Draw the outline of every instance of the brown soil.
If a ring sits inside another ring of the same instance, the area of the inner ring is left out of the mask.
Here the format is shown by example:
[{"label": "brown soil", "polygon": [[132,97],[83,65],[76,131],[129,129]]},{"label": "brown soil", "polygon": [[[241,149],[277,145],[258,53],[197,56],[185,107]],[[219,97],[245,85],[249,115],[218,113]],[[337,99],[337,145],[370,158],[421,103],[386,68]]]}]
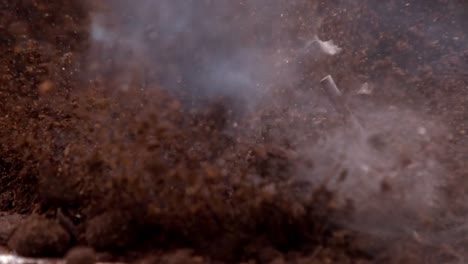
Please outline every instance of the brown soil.
[{"label": "brown soil", "polygon": [[43,257],[44,256],[54,256],[64,254],[68,248],[70,243],[70,234],[59,224],[52,220],[50,220],[40,216],[30,216],[27,220],[23,221],[17,228],[10,240],[8,245],[12,248],[19,254],[27,256]]},{"label": "brown soil", "polygon": [[[144,263],[383,263],[387,262],[412,263],[420,260],[412,248],[368,249],[371,242],[335,221],[350,218],[352,206],[338,206],[336,194],[321,184],[306,182],[292,176],[299,166],[314,168],[314,161],[298,155],[301,142],[316,142],[321,135],[336,128],[336,121],[331,118],[321,125],[304,127],[302,119],[311,114],[300,113],[296,119],[282,119],[283,108],[264,107],[254,113],[235,115],[230,111],[236,103],[227,98],[210,99],[188,108],[185,101],[155,84],[149,89],[132,87],[126,92],[113,89],[119,69],[104,73],[96,72],[89,78],[89,6],[80,1],[36,0],[11,1],[0,0],[0,212],[0,223],[14,221],[18,226],[8,243],[9,248],[23,255],[39,257],[62,256],[73,246],[88,246],[100,253],[87,249],[85,259],[122,260],[144,259]],[[463,209],[468,171],[468,50],[459,44],[467,42],[464,30],[468,24],[464,1],[454,1],[449,5],[443,0],[413,1],[411,7],[401,11],[407,1],[322,1],[318,11],[325,18],[319,34],[323,39],[332,39],[345,50],[340,56],[329,59],[319,69],[305,62],[305,70],[310,72],[301,83],[315,83],[328,73],[332,73],[347,95],[357,83],[368,81],[383,88],[370,97],[371,102],[410,106],[425,115],[445,121],[448,133],[441,158],[448,169],[450,181],[445,187],[453,202],[447,211],[460,213]],[[427,26],[435,17],[441,23],[450,23],[456,16],[457,22],[442,43]],[[278,135],[297,127],[308,133],[291,140]],[[300,87],[285,100],[303,101],[309,91]],[[395,21],[384,21],[382,14],[394,14],[406,19],[403,26],[394,26]],[[10,224],[0,226],[0,242],[5,244],[13,229]],[[235,132],[227,129],[234,121],[239,126]],[[392,188],[382,183],[382,193]],[[260,179],[253,184],[252,175],[258,175]],[[258,133],[258,119],[264,122]],[[291,106],[287,111],[302,111]]]}]

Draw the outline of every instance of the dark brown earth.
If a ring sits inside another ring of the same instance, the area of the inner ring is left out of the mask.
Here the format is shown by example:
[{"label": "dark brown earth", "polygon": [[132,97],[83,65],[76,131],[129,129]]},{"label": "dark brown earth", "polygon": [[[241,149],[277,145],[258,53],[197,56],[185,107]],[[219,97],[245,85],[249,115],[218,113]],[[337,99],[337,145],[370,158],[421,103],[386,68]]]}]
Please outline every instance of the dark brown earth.
[{"label": "dark brown earth", "polygon": [[[89,6],[80,1],[36,0],[9,1],[0,0],[0,212],[0,238],[0,242],[19,254],[37,257],[63,257],[69,249],[78,246],[92,247],[98,254],[88,249],[83,259],[124,260],[140,259],[147,263],[420,263],[422,253],[405,246],[386,249],[370,250],[366,239],[333,220],[352,215],[352,206],[337,206],[335,194],[320,184],[303,183],[291,177],[297,164],[314,167],[313,162],[297,154],[298,143],[274,135],[299,125],[302,118],[281,120],[280,109],[266,107],[244,117],[232,116],[230,98],[216,98],[194,108],[186,107],[179,98],[154,84],[154,88],[142,90],[136,87],[124,92],[112,89],[119,70],[89,78]],[[449,172],[445,199],[450,201],[447,212],[466,212],[463,199],[468,191],[468,42],[465,32],[468,25],[467,6],[463,1],[432,0],[428,1],[337,1],[321,1],[318,12],[325,18],[319,33],[322,39],[332,39],[343,49],[343,53],[326,61],[321,68],[304,65],[309,74],[301,83],[315,83],[330,72],[347,95],[358,83],[367,82],[384,87],[370,97],[373,102],[408,106],[428,116],[444,120],[449,132],[442,159]],[[310,127],[310,138],[318,137],[337,125],[329,119],[322,127]],[[451,24],[450,30],[430,31],[429,23]],[[258,119],[266,120],[261,136],[251,131]],[[300,87],[287,100],[300,100],[308,91]],[[240,124],[239,133],[225,132],[234,119]],[[254,185],[249,177],[258,174],[262,180]],[[79,259],[79,248],[69,256]],[[389,21],[388,17],[399,17],[400,21]],[[402,9],[407,2],[412,3],[408,9]],[[392,188],[383,184],[383,192]],[[13,234],[11,225],[19,226]]]}]

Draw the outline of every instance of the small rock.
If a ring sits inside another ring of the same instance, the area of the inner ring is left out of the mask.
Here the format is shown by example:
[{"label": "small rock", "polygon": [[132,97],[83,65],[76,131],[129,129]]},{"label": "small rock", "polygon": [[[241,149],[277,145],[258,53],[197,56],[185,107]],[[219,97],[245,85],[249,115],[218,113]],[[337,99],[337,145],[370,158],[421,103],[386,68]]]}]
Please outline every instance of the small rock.
[{"label": "small rock", "polygon": [[14,251],[21,255],[29,257],[46,256],[61,256],[66,252],[69,247],[70,241],[70,236],[64,228],[59,224],[42,216],[32,215],[20,223],[7,244]]},{"label": "small rock", "polygon": [[75,247],[68,252],[66,256],[66,263],[69,264],[92,264],[96,263],[96,255],[93,249],[92,248],[84,247]]}]

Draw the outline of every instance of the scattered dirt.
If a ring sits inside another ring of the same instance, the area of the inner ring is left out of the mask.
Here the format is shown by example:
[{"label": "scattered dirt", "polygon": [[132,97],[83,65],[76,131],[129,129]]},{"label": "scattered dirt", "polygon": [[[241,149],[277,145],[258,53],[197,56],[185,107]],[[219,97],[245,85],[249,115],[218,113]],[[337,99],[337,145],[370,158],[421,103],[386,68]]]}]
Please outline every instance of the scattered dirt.
[{"label": "scattered dirt", "polygon": [[[15,226],[19,224],[7,245],[20,255],[37,257],[62,256],[73,246],[88,246],[101,253],[94,254],[91,249],[74,249],[66,257],[73,263],[92,263],[93,258],[108,260],[140,260],[144,263],[415,263],[424,252],[415,257],[403,248],[371,249],[358,233],[340,224],[336,219],[349,219],[354,205],[338,206],[336,194],[322,184],[304,181],[292,176],[299,166],[312,170],[316,165],[298,152],[305,142],[313,146],[320,137],[338,126],[332,118],[321,123],[304,125],[304,118],[319,119],[320,113],[301,113],[300,106],[264,107],[257,112],[239,117],[232,114],[232,102],[227,98],[216,98],[192,108],[157,84],[144,90],[134,86],[123,92],[112,86],[120,73],[116,71],[93,73],[98,76],[89,80],[89,19],[91,7],[81,1],[35,0],[14,1],[0,0],[0,212],[0,242],[5,243]],[[319,10],[324,19],[320,34],[323,39],[332,39],[345,51],[338,57],[330,58],[319,68],[305,62],[304,88],[331,72],[348,97],[365,82],[379,88],[369,98],[374,104],[405,105],[428,116],[445,121],[447,132],[444,152],[440,156],[450,175],[445,199],[452,201],[446,212],[462,214],[467,193],[468,159],[468,50],[461,44],[467,42],[464,30],[468,24],[462,11],[466,4],[462,1],[435,0],[426,6],[426,1],[320,1]],[[435,19],[440,24],[451,23],[455,16],[457,21],[450,32],[434,32],[428,25]],[[307,89],[300,87],[281,99],[299,101],[309,98]],[[296,129],[308,132],[291,139],[283,138],[284,131]],[[403,25],[395,26],[398,21],[385,21],[393,15],[405,18]],[[383,181],[383,194],[393,189]],[[442,41],[437,41],[437,34],[443,34]],[[237,129],[230,129],[235,121]],[[360,104],[360,98],[351,104]]]}]

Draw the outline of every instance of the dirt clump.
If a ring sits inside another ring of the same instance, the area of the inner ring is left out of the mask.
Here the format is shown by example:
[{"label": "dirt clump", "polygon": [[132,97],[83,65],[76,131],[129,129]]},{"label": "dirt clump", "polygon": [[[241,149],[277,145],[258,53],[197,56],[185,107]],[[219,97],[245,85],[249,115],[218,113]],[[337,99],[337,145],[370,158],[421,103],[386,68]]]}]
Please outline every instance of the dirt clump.
[{"label": "dirt clump", "polygon": [[68,252],[65,257],[67,263],[74,264],[92,264],[96,263],[96,255],[95,251],[91,248],[85,247],[75,247],[68,251]]},{"label": "dirt clump", "polygon": [[19,254],[32,257],[45,256],[49,257],[60,256],[65,253],[70,246],[71,238],[67,231],[59,224],[55,221],[46,218],[42,216],[32,215],[25,219],[17,228],[8,242],[9,247]]},{"label": "dirt clump", "polygon": [[85,236],[87,244],[97,249],[122,249],[131,245],[135,240],[134,236],[135,232],[132,228],[135,228],[132,223],[127,213],[123,212],[107,212],[93,218],[88,221]]},{"label": "dirt clump", "polygon": [[24,217],[22,215],[16,214],[11,214],[1,213],[0,216],[0,243],[6,244],[8,240],[11,236],[21,221]]}]

